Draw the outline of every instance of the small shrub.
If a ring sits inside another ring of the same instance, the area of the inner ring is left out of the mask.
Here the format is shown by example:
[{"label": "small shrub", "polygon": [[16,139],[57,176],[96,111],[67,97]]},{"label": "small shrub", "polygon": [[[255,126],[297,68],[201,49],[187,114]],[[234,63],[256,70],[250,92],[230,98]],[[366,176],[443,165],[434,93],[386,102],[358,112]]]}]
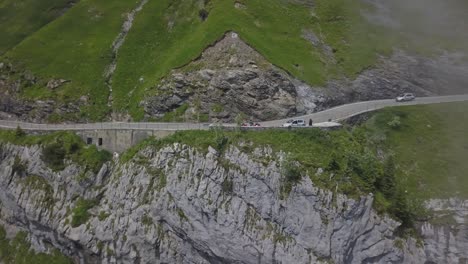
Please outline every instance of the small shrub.
[{"label": "small shrub", "polygon": [[20,128],[22,127],[18,126],[17,127],[15,131],[15,137],[17,138],[21,138],[25,136],[27,134]]},{"label": "small shrub", "polygon": [[106,151],[100,150],[98,150],[96,146],[94,146],[94,145],[87,148],[83,148],[76,156],[71,158],[75,160],[79,163],[86,166],[87,169],[90,170],[95,173],[98,173],[104,163],[110,161],[112,158],[112,154]]},{"label": "small shrub", "polygon": [[301,180],[302,177],[301,170],[300,166],[292,162],[288,162],[284,165],[283,170],[284,176],[286,181],[290,183],[296,183]]},{"label": "small shrub", "polygon": [[206,9],[203,9],[199,10],[199,16],[202,21],[205,21],[208,17],[209,13]]},{"label": "small shrub", "polygon": [[391,204],[384,196],[381,192],[377,192],[375,195],[373,205],[377,212],[381,214],[382,214],[389,211],[388,210],[391,206]]},{"label": "small shrub", "polygon": [[14,174],[16,173],[17,175],[22,176],[26,173],[26,166],[22,161],[20,157],[16,156],[12,167],[12,173]]},{"label": "small shrub", "polygon": [[396,184],[397,186],[396,179],[395,175],[396,171],[394,159],[391,155],[385,162],[382,176],[378,179],[377,186],[378,189],[384,194],[386,198],[390,199],[393,198],[396,192]]},{"label": "small shrub", "polygon": [[337,155],[334,152],[333,154],[330,161],[327,166],[326,170],[329,171],[333,172],[338,171],[341,169],[340,163],[339,163]]},{"label": "small shrub", "polygon": [[87,222],[90,216],[91,216],[88,211],[90,209],[96,205],[98,203],[94,200],[88,200],[81,198],[79,198],[74,209],[72,211],[73,214],[71,224],[72,227],[77,227]]},{"label": "small shrub", "polygon": [[404,192],[401,189],[396,192],[395,197],[393,200],[393,202],[391,210],[392,215],[393,215],[400,220],[402,224],[400,227],[402,230],[407,229],[413,228],[414,226],[414,221],[416,217],[411,209],[408,199]]},{"label": "small shrub", "polygon": [[387,123],[389,127],[391,127],[393,129],[399,129],[401,126],[401,120],[399,116],[394,116],[392,120]]},{"label": "small shrub", "polygon": [[225,135],[223,130],[221,129],[223,128],[214,128],[215,133],[214,144],[215,144],[213,147],[220,152],[223,152],[228,145],[229,142],[229,138]]},{"label": "small shrub", "polygon": [[65,165],[64,164],[64,160],[66,153],[66,151],[61,143],[53,143],[48,145],[44,148],[42,155],[42,160],[49,166],[53,169],[56,170],[60,170],[64,169]]},{"label": "small shrub", "polygon": [[232,180],[231,180],[226,177],[222,184],[222,188],[223,192],[228,194],[232,193],[233,189],[233,184]]},{"label": "small shrub", "polygon": [[301,169],[302,169],[298,164],[292,161],[288,160],[283,164],[283,182],[281,187],[282,191],[282,198],[285,198],[290,192],[293,186],[302,179]]}]

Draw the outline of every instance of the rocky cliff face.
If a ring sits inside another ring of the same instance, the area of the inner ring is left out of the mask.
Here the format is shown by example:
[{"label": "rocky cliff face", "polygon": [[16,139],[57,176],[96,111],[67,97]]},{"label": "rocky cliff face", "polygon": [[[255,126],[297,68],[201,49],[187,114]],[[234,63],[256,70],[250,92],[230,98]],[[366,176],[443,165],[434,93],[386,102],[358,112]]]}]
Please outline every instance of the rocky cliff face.
[{"label": "rocky cliff face", "polygon": [[466,263],[468,260],[468,254],[465,252],[468,247],[468,200],[454,199],[433,199],[426,202],[426,206],[434,215],[433,219],[428,223],[423,223],[420,228],[425,244],[427,259],[435,263]]},{"label": "rocky cliff face", "polygon": [[[234,146],[222,153],[212,149],[203,151],[179,144],[170,145],[160,148],[148,147],[138,152],[132,160],[125,162],[116,159],[102,167],[97,175],[83,174],[84,169],[70,163],[62,172],[52,172],[41,160],[41,148],[37,146],[23,147],[6,144],[0,147],[0,221],[11,234],[19,229],[28,230],[33,245],[37,250],[46,251],[52,245],[81,263],[339,263],[423,263],[427,260],[442,263],[460,263],[468,257],[461,247],[467,244],[466,229],[457,235],[429,224],[423,224],[425,243],[418,246],[414,239],[403,240],[395,237],[394,232],[399,224],[393,220],[377,215],[372,209],[372,195],[355,200],[315,187],[309,178],[305,178],[286,195],[282,190],[283,178],[281,165],[285,153],[275,153],[269,148],[258,148],[251,154],[244,153]],[[79,200],[92,201],[88,211],[90,217],[80,224],[74,223]]]}]

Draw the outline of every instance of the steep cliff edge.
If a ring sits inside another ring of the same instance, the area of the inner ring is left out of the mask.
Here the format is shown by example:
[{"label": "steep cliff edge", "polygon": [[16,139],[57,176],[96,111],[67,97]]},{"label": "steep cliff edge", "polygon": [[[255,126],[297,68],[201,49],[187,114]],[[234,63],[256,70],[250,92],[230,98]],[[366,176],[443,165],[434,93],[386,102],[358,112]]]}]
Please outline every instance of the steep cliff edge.
[{"label": "steep cliff edge", "polygon": [[[283,187],[284,181],[283,165],[286,154],[259,147],[249,154],[232,145],[222,153],[212,148],[202,150],[180,144],[146,147],[136,153],[130,160],[128,156],[106,163],[96,175],[75,164],[67,161],[64,171],[54,172],[41,160],[42,148],[38,146],[17,146],[4,143],[0,149],[0,180],[1,224],[11,232],[18,229],[28,231],[34,248],[45,252],[50,244],[81,263],[295,263],[423,263],[428,261],[457,263],[468,257],[460,246],[466,245],[466,236],[446,233],[450,240],[435,235],[418,245],[414,239],[403,240],[394,235],[399,223],[389,218],[376,214],[372,208],[372,194],[355,200],[316,187],[306,176],[286,194]],[[437,232],[441,229],[426,223],[423,228]],[[457,248],[456,252],[446,253],[448,248]]]}]

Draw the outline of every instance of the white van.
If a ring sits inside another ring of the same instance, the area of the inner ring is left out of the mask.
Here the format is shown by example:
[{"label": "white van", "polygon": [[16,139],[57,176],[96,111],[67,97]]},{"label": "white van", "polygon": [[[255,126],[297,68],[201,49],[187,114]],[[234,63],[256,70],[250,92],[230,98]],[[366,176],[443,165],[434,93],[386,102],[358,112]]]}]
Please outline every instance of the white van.
[{"label": "white van", "polygon": [[302,119],[298,119],[294,120],[291,120],[287,121],[284,125],[283,123],[283,127],[305,127],[306,125],[305,121]]}]

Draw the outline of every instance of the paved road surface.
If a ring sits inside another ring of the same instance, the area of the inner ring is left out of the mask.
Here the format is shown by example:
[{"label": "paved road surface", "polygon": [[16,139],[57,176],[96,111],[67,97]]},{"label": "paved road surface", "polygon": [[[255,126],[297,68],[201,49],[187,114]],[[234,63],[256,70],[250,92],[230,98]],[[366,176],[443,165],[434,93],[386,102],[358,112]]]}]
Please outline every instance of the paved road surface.
[{"label": "paved road surface", "polygon": [[[14,129],[19,126],[25,130],[45,130],[49,131],[68,130],[72,131],[83,130],[123,130],[127,129],[136,130],[165,130],[169,131],[180,130],[193,130],[208,129],[210,124],[192,123],[145,123],[141,122],[133,123],[114,122],[98,123],[76,124],[42,124],[28,123],[13,121],[0,120],[0,128]],[[335,121],[339,121],[356,115],[390,106],[412,105],[464,101],[468,101],[468,94],[462,95],[443,96],[431,97],[422,97],[410,102],[398,103],[394,99],[367,101],[343,105],[323,111],[294,118],[296,119],[304,119],[308,124],[308,120],[311,119],[316,123],[323,122],[330,120]],[[261,122],[262,127],[278,127],[293,117],[286,119]],[[226,126],[236,126],[233,124],[226,124]]]}]

